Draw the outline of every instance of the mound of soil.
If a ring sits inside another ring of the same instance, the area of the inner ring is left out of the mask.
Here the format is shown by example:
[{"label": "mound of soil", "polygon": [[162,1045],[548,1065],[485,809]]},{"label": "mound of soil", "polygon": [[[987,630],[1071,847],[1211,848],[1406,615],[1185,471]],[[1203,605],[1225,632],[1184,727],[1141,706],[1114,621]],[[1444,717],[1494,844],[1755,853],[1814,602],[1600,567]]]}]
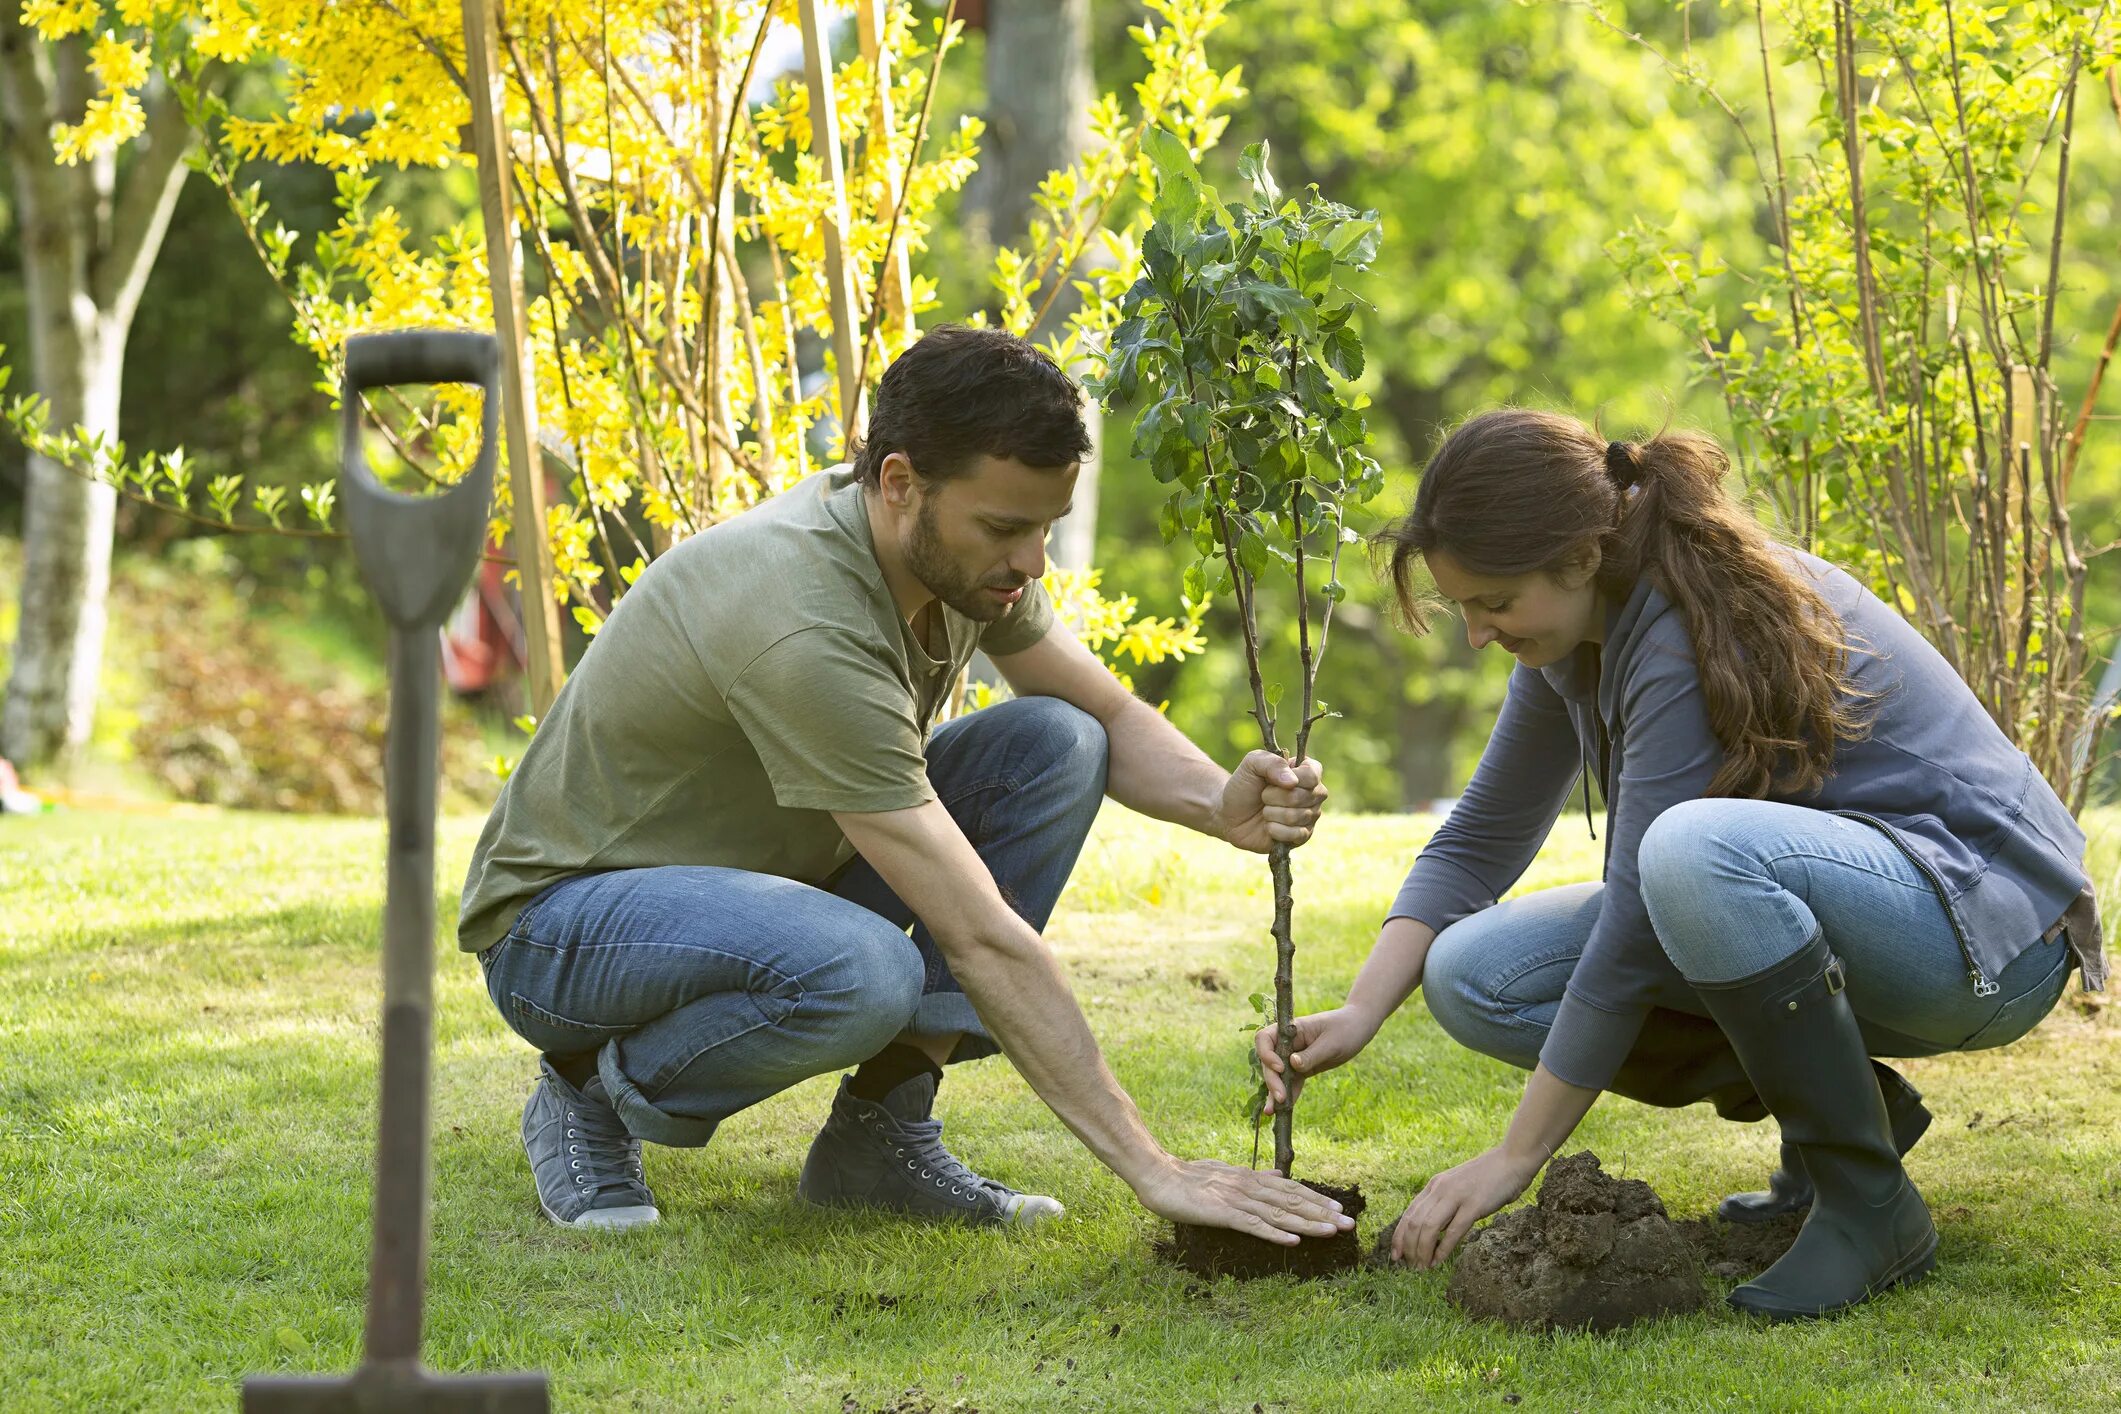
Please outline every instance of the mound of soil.
[{"label": "mound of soil", "polygon": [[1804,1214],[1798,1213],[1763,1223],[1730,1223],[1712,1215],[1680,1222],[1676,1227],[1710,1274],[1723,1279],[1744,1280],[1757,1276],[1786,1252],[1803,1226]]},{"label": "mound of soil", "polygon": [[1641,1180],[1617,1180],[1605,1174],[1595,1154],[1581,1151],[1550,1163],[1534,1205],[1505,1214],[1470,1235],[1458,1256],[1447,1289],[1448,1298],[1472,1316],[1530,1328],[1611,1331],[1648,1318],[1699,1309],[1708,1298],[1695,1252],[1651,1188]]},{"label": "mound of soil", "polygon": [[[1226,1275],[1242,1279],[1281,1274],[1307,1278],[1323,1277],[1356,1267],[1362,1255],[1355,1227],[1326,1238],[1305,1238],[1291,1247],[1222,1228],[1174,1223],[1173,1237],[1156,1245],[1157,1255],[1197,1275],[1209,1277]],[[1346,1216],[1359,1218],[1367,1205],[1359,1186],[1346,1188],[1307,1181],[1303,1186],[1339,1202]]]}]

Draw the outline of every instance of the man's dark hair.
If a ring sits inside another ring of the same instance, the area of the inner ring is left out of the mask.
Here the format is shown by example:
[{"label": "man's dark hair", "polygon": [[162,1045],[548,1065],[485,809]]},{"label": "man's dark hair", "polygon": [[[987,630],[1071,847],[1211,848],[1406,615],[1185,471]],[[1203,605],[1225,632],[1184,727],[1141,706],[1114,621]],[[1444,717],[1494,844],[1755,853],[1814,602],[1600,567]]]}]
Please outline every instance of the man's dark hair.
[{"label": "man's dark hair", "polygon": [[883,461],[894,452],[903,453],[924,478],[938,481],[961,476],[979,455],[1015,460],[1035,468],[1059,468],[1079,462],[1091,450],[1077,385],[1050,358],[1026,340],[996,329],[946,325],[935,327],[891,363],[880,380],[866,434],[852,449],[852,465],[862,485],[876,487]]}]

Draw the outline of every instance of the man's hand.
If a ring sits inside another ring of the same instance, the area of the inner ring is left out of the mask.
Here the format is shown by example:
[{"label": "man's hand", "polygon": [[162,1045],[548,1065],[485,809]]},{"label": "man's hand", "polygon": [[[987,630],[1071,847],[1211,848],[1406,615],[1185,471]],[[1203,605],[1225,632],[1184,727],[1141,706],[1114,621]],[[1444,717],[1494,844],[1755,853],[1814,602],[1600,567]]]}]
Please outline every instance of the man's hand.
[{"label": "man's hand", "polygon": [[1291,1055],[1294,1078],[1284,1078],[1277,1048],[1278,1026],[1269,1023],[1255,1034],[1255,1045],[1269,1097],[1263,1113],[1270,1115],[1285,1101],[1292,1101],[1309,1077],[1350,1061],[1373,1039],[1383,1021],[1350,1005],[1301,1017],[1293,1021],[1294,1036]]},{"label": "man's hand", "polygon": [[1246,1169],[1212,1160],[1173,1161],[1160,1166],[1136,1188],[1138,1199],[1150,1210],[1172,1221],[1231,1229],[1282,1245],[1296,1245],[1303,1236],[1324,1237],[1352,1229],[1355,1221],[1343,1213],[1338,1203],[1273,1172]]},{"label": "man's hand", "polygon": [[1230,776],[1216,810],[1213,832],[1240,849],[1265,854],[1275,842],[1297,846],[1309,839],[1328,793],[1321,783],[1322,767],[1312,759],[1293,764],[1275,753],[1262,750],[1249,753]]},{"label": "man's hand", "polygon": [[1442,1264],[1474,1224],[1508,1204],[1525,1190],[1544,1164],[1542,1160],[1527,1160],[1498,1146],[1471,1160],[1432,1177],[1403,1215],[1394,1232],[1391,1259],[1425,1269]]}]

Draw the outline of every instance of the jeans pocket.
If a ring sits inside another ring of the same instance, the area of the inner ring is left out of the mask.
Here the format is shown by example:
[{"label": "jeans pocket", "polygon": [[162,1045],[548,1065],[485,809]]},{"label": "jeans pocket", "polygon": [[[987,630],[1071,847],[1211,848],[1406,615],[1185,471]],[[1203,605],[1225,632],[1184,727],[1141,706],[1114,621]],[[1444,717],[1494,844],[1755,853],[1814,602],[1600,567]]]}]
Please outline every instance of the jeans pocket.
[{"label": "jeans pocket", "polygon": [[2040,981],[1998,1007],[1994,1015],[1958,1048],[1964,1052],[1998,1047],[2016,1040],[2028,1032],[2053,1009],[2066,985],[2074,957],[2067,943],[2056,947],[2057,956],[2051,969]]},{"label": "jeans pocket", "polygon": [[619,1029],[569,1018],[541,1007],[519,992],[510,992],[506,1018],[519,1035],[541,1050],[563,1054],[593,1049],[617,1033]]}]

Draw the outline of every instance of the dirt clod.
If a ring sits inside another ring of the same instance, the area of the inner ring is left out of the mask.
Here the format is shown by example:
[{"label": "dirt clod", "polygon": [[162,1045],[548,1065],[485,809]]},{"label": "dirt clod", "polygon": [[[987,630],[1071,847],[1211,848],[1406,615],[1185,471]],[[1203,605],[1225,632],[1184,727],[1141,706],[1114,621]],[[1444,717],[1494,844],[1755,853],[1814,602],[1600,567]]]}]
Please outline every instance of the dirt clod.
[{"label": "dirt clod", "polygon": [[[1355,1267],[1362,1258],[1356,1228],[1325,1238],[1307,1238],[1290,1247],[1226,1229],[1174,1224],[1173,1237],[1157,1244],[1157,1255],[1199,1276],[1227,1275],[1243,1279],[1276,1274],[1287,1274],[1306,1278],[1326,1276]],[[1359,1219],[1367,1203],[1359,1187],[1341,1188],[1321,1183],[1306,1182],[1304,1186],[1338,1201],[1348,1216]]]},{"label": "dirt clod", "polygon": [[1698,1309],[1708,1300],[1696,1255],[1651,1188],[1640,1180],[1617,1180],[1604,1173],[1595,1154],[1583,1151],[1550,1163],[1535,1204],[1506,1214],[1473,1233],[1460,1250],[1446,1291],[1449,1298],[1470,1315],[1530,1328],[1612,1331],[1646,1318]]}]

